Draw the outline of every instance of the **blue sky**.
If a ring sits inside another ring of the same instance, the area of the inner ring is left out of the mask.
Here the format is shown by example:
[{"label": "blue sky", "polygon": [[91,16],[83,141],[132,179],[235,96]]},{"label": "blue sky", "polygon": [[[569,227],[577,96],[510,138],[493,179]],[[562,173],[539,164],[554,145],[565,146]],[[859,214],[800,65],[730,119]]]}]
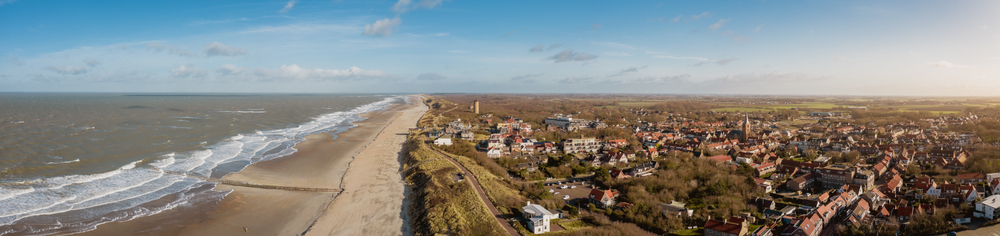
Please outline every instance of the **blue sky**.
[{"label": "blue sky", "polygon": [[460,0],[334,1],[62,1],[0,0],[0,92],[179,92],[384,93],[479,92],[751,94],[997,96],[1000,84],[1000,1],[626,1],[464,1]]}]

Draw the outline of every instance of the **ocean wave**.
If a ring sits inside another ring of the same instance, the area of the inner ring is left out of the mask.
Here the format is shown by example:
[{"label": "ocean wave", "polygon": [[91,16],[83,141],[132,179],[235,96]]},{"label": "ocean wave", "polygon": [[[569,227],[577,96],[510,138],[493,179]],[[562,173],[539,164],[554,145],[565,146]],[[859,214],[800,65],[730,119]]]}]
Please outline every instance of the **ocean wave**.
[{"label": "ocean wave", "polygon": [[81,160],[79,159],[75,159],[73,160],[68,161],[54,162],[45,162],[45,164],[53,165],[58,164],[64,164],[78,162]]},{"label": "ocean wave", "polygon": [[[354,126],[349,123],[364,120],[359,115],[369,112],[383,110],[390,105],[402,100],[400,96],[386,98],[380,101],[360,106],[348,111],[335,112],[316,116],[312,120],[294,127],[270,130],[258,130],[251,133],[239,134],[213,144],[202,142],[203,149],[190,152],[166,154],[128,163],[116,169],[100,173],[62,176],[43,179],[29,186],[0,186],[0,232],[12,232],[16,234],[52,234],[88,231],[103,223],[128,220],[156,213],[182,205],[200,196],[222,197],[228,192],[218,195],[209,188],[199,193],[185,193],[193,188],[213,183],[191,178],[167,174],[156,169],[168,170],[207,177],[219,176],[241,170],[250,164],[282,157],[295,153],[294,146],[308,135],[323,132],[343,131]],[[166,205],[152,208],[138,206],[171,194],[183,195]],[[28,222],[15,226],[34,225],[11,230],[16,222]],[[67,163],[80,161],[76,160],[50,163]],[[265,112],[251,110],[244,113]]]},{"label": "ocean wave", "polygon": [[263,113],[267,113],[267,111],[253,110],[246,110],[242,111],[218,111],[216,112],[229,113]]}]

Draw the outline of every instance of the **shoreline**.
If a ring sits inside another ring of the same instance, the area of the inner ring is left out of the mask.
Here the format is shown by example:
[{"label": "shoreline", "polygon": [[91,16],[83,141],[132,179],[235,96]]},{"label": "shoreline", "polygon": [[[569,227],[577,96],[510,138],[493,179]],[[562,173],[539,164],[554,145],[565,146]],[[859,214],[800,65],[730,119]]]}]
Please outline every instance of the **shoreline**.
[{"label": "shoreline", "polygon": [[[113,222],[100,225],[94,230],[80,233],[75,235],[105,235],[126,233],[136,235],[225,235],[237,233],[247,233],[251,235],[301,235],[308,231],[310,235],[320,235],[329,224],[321,219],[336,206],[337,199],[355,189],[347,189],[351,182],[359,179],[358,175],[371,175],[375,173],[363,171],[372,169],[373,162],[358,160],[387,152],[397,156],[402,146],[396,145],[395,150],[385,149],[387,137],[381,134],[406,133],[410,127],[414,127],[422,112],[417,96],[407,96],[401,104],[393,105],[384,110],[362,114],[367,119],[352,123],[357,126],[338,134],[320,133],[307,136],[303,141],[295,145],[296,151],[291,155],[250,165],[241,171],[228,174],[221,179],[267,185],[312,188],[342,188],[340,193],[296,191],[287,191],[275,189],[264,189],[216,184],[214,191],[231,191],[219,201],[198,202],[159,213],[123,222]],[[397,169],[392,171],[400,185],[381,190],[390,192],[373,195],[398,196],[401,200],[393,205],[405,205],[405,185]],[[399,217],[405,216],[405,208],[396,207],[392,215],[398,219],[393,223],[397,235],[405,231],[409,223]],[[397,119],[403,116],[417,112],[416,119]],[[373,228],[365,224],[353,223],[355,227]],[[397,166],[402,165],[394,158]]]}]

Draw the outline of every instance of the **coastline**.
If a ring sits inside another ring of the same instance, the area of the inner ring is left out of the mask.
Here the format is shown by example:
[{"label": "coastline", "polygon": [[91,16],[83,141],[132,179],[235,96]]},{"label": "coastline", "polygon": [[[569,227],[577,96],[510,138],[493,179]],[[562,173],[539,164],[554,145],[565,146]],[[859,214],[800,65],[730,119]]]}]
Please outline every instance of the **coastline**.
[{"label": "coastline", "polygon": [[[392,136],[397,133],[406,133],[408,128],[414,127],[425,106],[415,100],[420,97],[407,96],[404,103],[391,106],[384,111],[362,114],[368,119],[352,123],[358,126],[337,134],[336,140],[331,134],[323,133],[310,135],[295,146],[296,152],[288,156],[251,165],[239,172],[228,174],[222,179],[269,185],[314,188],[336,188],[345,189],[341,193],[294,191],[263,189],[217,184],[214,190],[231,192],[219,201],[202,202],[123,222],[116,222],[99,225],[96,229],[76,235],[111,235],[115,234],[148,235],[226,235],[240,233],[251,235],[300,235],[309,231],[309,235],[319,235],[333,225],[324,219],[337,214],[328,213],[341,210],[343,196],[357,197],[361,196],[367,199],[398,199],[393,202],[383,202],[376,206],[368,206],[367,209],[394,206],[395,211],[387,219],[385,211],[378,211],[379,218],[391,221],[370,225],[358,222],[346,225],[367,229],[379,228],[378,232],[402,234],[407,225],[400,212],[405,203],[405,184],[398,172],[400,163],[397,158],[402,142],[392,146]],[[387,179],[382,177],[386,174],[385,166],[394,164],[396,168],[389,171],[396,177]],[[394,163],[384,163],[386,155],[391,155]],[[359,189],[359,188],[378,186],[374,189]],[[380,182],[373,186],[371,181]],[[364,182],[368,185],[354,184]]]}]

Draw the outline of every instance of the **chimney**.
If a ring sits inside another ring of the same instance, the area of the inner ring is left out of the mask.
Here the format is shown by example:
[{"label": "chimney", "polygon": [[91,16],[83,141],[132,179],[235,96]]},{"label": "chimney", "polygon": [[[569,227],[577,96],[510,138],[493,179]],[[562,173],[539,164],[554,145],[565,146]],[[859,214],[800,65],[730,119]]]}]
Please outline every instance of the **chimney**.
[{"label": "chimney", "polygon": [[527,201],[527,205],[525,206],[530,206],[531,205],[530,201]]}]

